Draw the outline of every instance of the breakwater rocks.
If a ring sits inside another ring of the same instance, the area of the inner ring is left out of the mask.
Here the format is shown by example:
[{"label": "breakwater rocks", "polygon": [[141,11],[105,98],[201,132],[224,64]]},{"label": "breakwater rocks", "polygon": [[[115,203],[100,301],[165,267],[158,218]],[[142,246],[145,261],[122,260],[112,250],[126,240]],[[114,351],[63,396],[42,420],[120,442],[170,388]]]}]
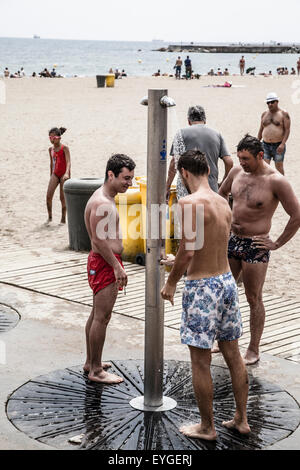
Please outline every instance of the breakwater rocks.
[{"label": "breakwater rocks", "polygon": [[171,44],[166,47],[162,47],[155,50],[162,52],[184,52],[213,53],[238,53],[242,54],[253,53],[277,53],[275,54],[284,53],[291,53],[300,54],[300,45],[283,45],[279,44],[275,45],[231,45],[213,46],[190,44]]}]

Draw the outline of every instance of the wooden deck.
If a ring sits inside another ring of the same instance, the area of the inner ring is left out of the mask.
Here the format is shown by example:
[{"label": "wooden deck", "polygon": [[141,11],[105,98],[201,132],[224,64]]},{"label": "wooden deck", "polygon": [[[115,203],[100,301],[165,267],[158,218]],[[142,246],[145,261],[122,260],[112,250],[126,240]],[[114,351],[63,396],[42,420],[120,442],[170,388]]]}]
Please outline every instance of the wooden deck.
[{"label": "wooden deck", "polygon": [[[19,287],[43,294],[60,298],[89,306],[92,306],[92,295],[87,280],[86,267],[87,253],[81,253],[70,251],[55,251],[46,248],[18,247],[8,242],[1,244],[0,267],[0,282]],[[296,362],[300,364],[300,301],[283,298],[275,294],[264,294],[264,302],[266,309],[266,322],[261,344],[261,351]],[[126,289],[126,295],[120,291],[114,309],[114,313],[131,317],[144,321],[145,317],[145,271],[144,267],[125,262],[125,267],[129,277],[129,283]],[[178,285],[173,308],[169,303],[165,303],[165,327],[179,330],[181,315],[181,296],[183,280]],[[239,342],[241,346],[247,346],[249,339],[249,307],[243,289],[239,289],[239,296],[244,328],[244,334]]]}]

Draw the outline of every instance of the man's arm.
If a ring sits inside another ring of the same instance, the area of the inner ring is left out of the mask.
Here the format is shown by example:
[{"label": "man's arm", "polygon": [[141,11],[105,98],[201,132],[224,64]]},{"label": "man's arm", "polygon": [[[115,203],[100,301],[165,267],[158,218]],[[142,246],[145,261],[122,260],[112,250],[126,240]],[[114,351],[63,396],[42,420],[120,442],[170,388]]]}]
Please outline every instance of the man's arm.
[{"label": "man's arm", "polygon": [[283,231],[276,241],[274,242],[268,237],[253,237],[256,248],[263,248],[271,250],[276,250],[288,242],[296,233],[300,227],[300,204],[288,180],[284,176],[280,176],[273,179],[273,191],[275,195],[281,203],[285,211],[290,217],[288,222]]},{"label": "man's arm", "polygon": [[233,179],[234,177],[239,170],[239,168],[237,167],[233,167],[229,172],[225,180],[223,180],[218,192],[220,196],[221,196],[228,201],[229,199],[229,193],[230,195]]},{"label": "man's arm", "polygon": [[283,121],[284,133],[283,138],[280,145],[278,146],[277,151],[280,155],[284,150],[284,146],[290,134],[290,130],[291,122],[289,114],[287,112],[283,112]]},{"label": "man's arm", "polygon": [[263,117],[265,114],[265,112],[264,112],[261,117],[261,122],[257,137],[258,140],[261,140],[262,138],[263,128],[264,130],[263,121]]},{"label": "man's arm", "polygon": [[168,171],[168,175],[166,183],[166,201],[168,202],[170,194],[170,188],[176,174],[175,163],[175,157],[173,156],[170,163]]},{"label": "man's arm", "polygon": [[222,180],[220,185],[222,185],[222,184],[227,177],[229,173],[233,166],[233,161],[231,157],[232,156],[227,155],[222,158],[224,164],[225,170],[224,176]]},{"label": "man's arm", "polygon": [[163,299],[168,300],[174,305],[173,299],[176,289],[176,285],[186,271],[189,264],[194,254],[194,250],[188,249],[196,240],[196,236],[192,239],[187,239],[185,235],[185,226],[189,232],[190,227],[192,227],[193,233],[196,233],[196,208],[194,204],[193,205],[192,211],[188,210],[186,218],[184,209],[185,205],[190,203],[183,200],[187,198],[182,198],[179,202],[180,211],[179,218],[181,227],[182,237],[180,241],[180,245],[171,271],[164,287],[161,292]]}]

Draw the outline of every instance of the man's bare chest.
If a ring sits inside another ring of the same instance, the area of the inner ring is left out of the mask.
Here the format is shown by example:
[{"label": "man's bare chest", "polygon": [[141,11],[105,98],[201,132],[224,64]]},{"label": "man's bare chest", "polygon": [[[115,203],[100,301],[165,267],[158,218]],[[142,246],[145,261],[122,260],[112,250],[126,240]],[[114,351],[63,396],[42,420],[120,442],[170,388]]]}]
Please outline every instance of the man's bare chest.
[{"label": "man's bare chest", "polygon": [[283,117],[281,113],[271,114],[272,113],[267,113],[263,118],[262,123],[264,127],[266,127],[270,125],[273,125],[279,128],[282,127],[283,127]]},{"label": "man's bare chest", "polygon": [[232,194],[234,202],[238,206],[250,209],[263,210],[269,207],[274,203],[274,196],[268,184],[267,185],[263,178],[255,181],[245,178],[240,178],[232,184]]}]

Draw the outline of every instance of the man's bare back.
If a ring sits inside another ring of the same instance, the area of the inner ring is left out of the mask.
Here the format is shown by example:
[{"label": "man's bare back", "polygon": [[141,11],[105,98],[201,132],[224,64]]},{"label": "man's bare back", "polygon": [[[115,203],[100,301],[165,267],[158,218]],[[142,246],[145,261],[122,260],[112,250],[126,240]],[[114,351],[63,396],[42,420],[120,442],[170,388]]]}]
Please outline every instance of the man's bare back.
[{"label": "man's bare back", "polygon": [[[202,249],[196,249],[193,257],[188,267],[187,276],[188,280],[198,279],[215,276],[228,272],[230,270],[227,257],[227,246],[231,222],[231,211],[228,205],[224,199],[208,188],[207,190],[199,191],[183,198],[181,202],[183,209],[192,204],[195,208],[203,206],[204,212],[204,221],[200,221],[204,226],[204,243]],[[199,233],[196,235],[199,237]]]}]

